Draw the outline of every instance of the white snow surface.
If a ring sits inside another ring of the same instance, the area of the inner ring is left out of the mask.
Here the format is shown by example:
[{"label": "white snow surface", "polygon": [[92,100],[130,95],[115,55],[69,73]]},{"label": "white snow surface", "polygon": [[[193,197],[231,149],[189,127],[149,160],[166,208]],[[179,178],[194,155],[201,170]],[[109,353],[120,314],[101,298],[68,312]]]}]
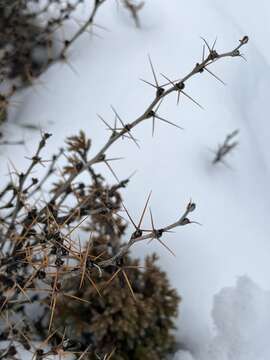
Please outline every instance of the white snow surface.
[{"label": "white snow surface", "polygon": [[[186,90],[207,109],[202,111],[184,97],[177,108],[175,95],[166,99],[160,109],[160,115],[184,128],[182,132],[163,123],[157,123],[155,137],[151,137],[151,123],[143,123],[134,130],[134,136],[140,140],[141,150],[137,149],[132,142],[124,140],[113,146],[109,152],[110,156],[124,156],[124,160],[114,163],[114,169],[120,178],[124,179],[137,169],[137,173],[123,194],[126,205],[135,219],[139,217],[148,194],[152,190],[151,206],[156,225],[161,227],[176,220],[183,211],[190,197],[196,202],[197,208],[191,219],[201,222],[202,226],[191,224],[163,237],[176,254],[175,259],[161,246],[153,241],[151,245],[141,244],[133,248],[134,255],[143,256],[154,251],[159,253],[161,267],[166,270],[172,283],[182,296],[177,336],[179,340],[197,359],[240,360],[268,360],[270,344],[265,340],[270,328],[269,293],[260,289],[270,289],[269,192],[270,169],[269,150],[269,118],[268,99],[270,75],[269,26],[270,3],[265,0],[258,2],[239,0],[188,0],[147,0],[141,15],[142,29],[136,29],[127,13],[116,5],[114,0],[106,0],[95,21],[110,31],[95,30],[102,38],[86,34],[79,39],[70,52],[70,61],[75,72],[67,65],[57,64],[50,68],[33,87],[18,96],[19,106],[13,109],[11,119],[3,129],[11,139],[26,138],[28,148],[1,147],[1,174],[8,174],[7,166],[9,158],[17,168],[23,169],[39,139],[39,133],[21,129],[21,123],[35,123],[53,134],[45,153],[47,157],[61,145],[64,138],[83,129],[93,140],[93,154],[106,141],[108,134],[96,114],[100,114],[113,122],[112,103],[126,123],[140,115],[153,98],[153,90],[138,79],[153,81],[147,58],[149,53],[157,72],[176,79],[190,71],[202,54],[202,36],[211,42],[217,37],[217,51],[231,51],[245,34],[250,36],[250,42],[243,50],[248,61],[234,58],[218,62],[211,68],[227,83],[225,87],[205,72],[186,83]],[[228,166],[211,164],[213,156],[210,150],[222,142],[227,134],[236,129],[240,129],[239,146],[227,159]],[[184,351],[177,359],[191,360],[190,352]],[[100,168],[112,182],[111,174],[105,169]],[[77,17],[83,17],[86,12],[82,10]],[[150,222],[149,217],[145,222],[146,227]]]},{"label": "white snow surface", "polygon": [[189,351],[180,351],[175,355],[174,360],[217,360],[266,360],[270,358],[270,352],[268,335],[270,326],[270,315],[269,311],[270,301],[270,292],[263,290],[259,287],[246,276],[242,276],[237,281],[236,286],[223,288],[214,298],[214,304],[212,314],[215,327],[215,335],[207,340],[203,346],[194,353],[193,357]]}]

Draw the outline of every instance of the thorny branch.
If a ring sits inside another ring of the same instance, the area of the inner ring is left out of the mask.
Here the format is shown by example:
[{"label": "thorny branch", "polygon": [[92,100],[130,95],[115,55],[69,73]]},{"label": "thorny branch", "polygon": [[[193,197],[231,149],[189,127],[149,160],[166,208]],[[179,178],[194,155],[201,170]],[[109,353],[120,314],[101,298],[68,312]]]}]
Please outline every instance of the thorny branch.
[{"label": "thorny branch", "polygon": [[94,2],[94,6],[91,13],[89,17],[85,22],[79,29],[72,37],[70,40],[65,40],[64,46],[61,52],[60,58],[61,57],[65,56],[65,54],[70,46],[93,24],[95,16],[99,8],[106,0],[95,0]]},{"label": "thorny branch", "polygon": [[164,227],[165,228],[155,229],[151,229],[153,230],[147,233],[147,234],[136,237],[131,237],[127,244],[123,245],[120,249],[118,253],[116,254],[111,258],[97,263],[98,267],[105,267],[110,265],[119,258],[120,258],[127,253],[131,246],[141,241],[149,239],[157,239],[161,238],[163,234],[177,227],[186,225],[191,223],[187,216],[193,211],[195,210],[195,203],[190,202],[186,208],[185,212],[183,214],[180,218],[180,219],[173,223]]},{"label": "thorny branch", "polygon": [[[170,80],[166,75],[167,83],[159,85],[151,59],[149,58],[155,84],[145,81],[155,89],[155,97],[138,118],[126,124],[112,106],[115,120],[113,127],[100,117],[111,132],[110,137],[96,154],[90,158],[91,142],[82,132],[67,139],[67,148],[51,158],[49,168],[40,179],[31,178],[33,170],[47,161],[40,156],[51,134],[43,134],[34,156],[30,158],[30,163],[25,173],[20,173],[15,169],[16,181],[11,177],[10,181],[0,193],[0,241],[1,245],[0,272],[0,311],[19,307],[23,303],[31,300],[33,292],[47,292],[46,306],[50,309],[49,330],[53,327],[54,314],[59,296],[65,296],[77,301],[85,301],[70,293],[68,285],[64,280],[73,276],[80,277],[80,286],[87,279],[101,297],[101,289],[97,287],[92,278],[93,273],[101,279],[105,273],[110,276],[108,283],[112,282],[118,275],[122,275],[133,297],[134,293],[124,266],[124,260],[133,245],[146,240],[158,240],[168,251],[172,252],[160,238],[174,228],[194,223],[188,216],[195,210],[196,204],[190,201],[180,218],[176,221],[161,228],[155,227],[152,213],[150,209],[151,229],[142,229],[142,223],[148,208],[151,194],[149,194],[138,223],[132,219],[121,198],[120,190],[126,187],[129,179],[119,181],[109,163],[115,159],[107,158],[107,152],[114,143],[123,137],[138,144],[131,131],[144,121],[152,121],[154,134],[154,124],[157,120],[179,127],[158,115],[158,111],[161,103],[170,94],[177,94],[177,104],[182,94],[200,106],[186,91],[187,83],[191,77],[206,71],[220,80],[208,67],[215,62],[225,57],[241,57],[240,48],[249,41],[246,35],[236,48],[229,52],[219,53],[204,40],[208,51],[207,56],[203,50],[202,60],[194,66],[190,73],[178,80]],[[105,183],[103,177],[95,171],[95,164],[104,164],[111,170],[117,181],[114,185],[110,186]],[[124,234],[127,225],[120,214],[121,210],[125,212],[135,229],[125,244],[120,245],[119,240]],[[73,235],[79,228],[87,231],[91,235],[83,249],[79,240],[73,240]],[[62,154],[67,159],[67,165],[58,168],[56,164]],[[49,195],[45,193],[44,183],[50,180],[56,180],[51,186]],[[82,180],[81,174],[86,173],[87,180]]]},{"label": "thorny branch", "polygon": [[[64,182],[58,189],[48,203],[52,205],[56,203],[60,196],[64,194],[71,186],[73,182],[81,173],[90,168],[95,164],[106,160],[106,152],[116,141],[124,136],[131,136],[131,130],[144,121],[152,117],[157,115],[153,109],[166,97],[173,92],[181,93],[186,86],[186,81],[196,74],[202,73],[208,66],[221,59],[227,57],[237,57],[241,56],[240,49],[243,45],[247,43],[248,38],[244,37],[236,48],[229,52],[218,54],[214,48],[210,48],[208,44],[207,44],[209,51],[208,55],[204,58],[204,54],[201,63],[197,63],[190,73],[183,77],[182,79],[168,82],[162,86],[157,86],[155,98],[153,100],[146,110],[136,119],[132,123],[124,124],[117,112],[113,108],[116,118],[121,122],[122,126],[119,130],[114,130],[108,140],[95,156],[88,160],[81,163],[80,168],[70,174],[68,178]],[[7,232],[9,234],[14,225],[15,218],[21,207],[18,199],[17,201],[17,205]],[[18,195],[22,190],[22,186],[26,177],[30,172],[32,168],[38,161],[34,161],[31,165],[26,174],[22,176],[21,184],[18,190]],[[46,204],[37,215],[37,219],[38,219],[47,212],[48,207]],[[33,158],[38,158],[38,154],[41,149],[38,149],[37,155]],[[120,253],[124,253],[122,249]],[[170,86],[166,89],[169,84]]]},{"label": "thorny branch", "polygon": [[[128,134],[129,135],[132,129],[144,121],[156,115],[153,109],[154,109],[157,104],[171,93],[176,92],[181,93],[186,84],[185,84],[191,77],[204,71],[208,66],[221,59],[227,57],[241,57],[240,48],[248,42],[248,38],[246,35],[240,42],[238,46],[234,49],[232,51],[219,54],[213,49],[209,48],[209,53],[205,59],[202,59],[201,63],[197,63],[190,73],[185,76],[180,80],[172,81],[173,85],[166,90],[164,87],[171,84],[165,84],[161,87],[157,87],[156,96],[145,111],[136,119],[132,122],[127,124],[118,131],[114,131],[108,140],[95,156],[86,162],[79,171],[72,174],[70,176],[63,185],[57,191],[50,201],[53,203],[60,197],[77,177],[81,173],[88,168],[101,161],[105,158],[105,154],[110,147],[120,138]],[[45,208],[40,212],[43,213],[46,208]]]}]

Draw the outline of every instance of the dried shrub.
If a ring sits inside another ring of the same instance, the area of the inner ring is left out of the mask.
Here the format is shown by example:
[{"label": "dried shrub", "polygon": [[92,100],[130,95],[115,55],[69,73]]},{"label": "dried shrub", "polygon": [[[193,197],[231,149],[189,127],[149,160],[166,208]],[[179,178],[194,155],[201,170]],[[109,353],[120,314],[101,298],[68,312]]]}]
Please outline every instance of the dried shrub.
[{"label": "dried shrub", "polygon": [[[115,353],[112,359],[116,360],[165,359],[168,354],[174,350],[175,340],[172,331],[174,327],[174,319],[177,314],[177,307],[179,298],[175,290],[170,287],[166,274],[162,272],[157,264],[155,255],[145,259],[144,269],[139,269],[139,260],[134,260],[129,256],[125,256],[124,264],[106,269],[101,279],[97,274],[91,274],[91,279],[99,289],[104,289],[99,297],[91,282],[86,279],[85,284],[80,290],[75,290],[72,294],[78,298],[83,299],[89,303],[70,302],[65,296],[61,297],[56,308],[56,326],[61,328],[62,332],[67,329],[66,333],[68,337],[76,340],[86,348],[89,343],[93,344],[89,350],[89,359],[96,359],[96,353],[104,356],[116,349]],[[68,285],[74,289],[79,289],[80,279],[75,279]],[[112,280],[113,276],[117,278]]]},{"label": "dried shrub", "polygon": [[[136,359],[164,359],[174,348],[175,340],[172,334],[179,300],[176,290],[171,288],[165,272],[161,271],[157,263],[157,256],[153,255],[146,258],[143,268],[138,259],[133,259],[128,253],[100,272],[94,263],[102,254],[102,258],[109,258],[118,251],[122,244],[121,238],[125,235],[126,225],[120,217],[114,218],[103,213],[92,216],[91,222],[83,229],[88,232],[93,232],[88,247],[84,251],[84,260],[87,253],[91,253],[92,263],[90,259],[86,265],[89,272],[84,276],[77,276],[66,281],[63,286],[71,291],[72,295],[84,301],[71,302],[68,297],[60,295],[55,311],[55,327],[66,331],[67,337],[79,342],[84,350],[91,343],[89,350],[89,359],[96,359],[96,354],[104,356],[117,349],[112,358],[116,360]],[[114,211],[120,210],[122,200],[116,187],[107,188],[102,181],[99,177],[98,182],[99,201],[109,204]],[[119,185],[125,185],[125,182]]]}]

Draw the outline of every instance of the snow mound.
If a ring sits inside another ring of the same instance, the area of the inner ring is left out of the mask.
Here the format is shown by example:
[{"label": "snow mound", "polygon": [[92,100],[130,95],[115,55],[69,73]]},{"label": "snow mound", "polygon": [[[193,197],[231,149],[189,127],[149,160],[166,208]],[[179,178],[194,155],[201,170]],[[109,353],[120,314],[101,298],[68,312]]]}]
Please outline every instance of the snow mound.
[{"label": "snow mound", "polygon": [[259,286],[246,276],[242,276],[237,281],[236,286],[223,288],[214,298],[214,303],[212,313],[215,329],[215,335],[210,339],[208,344],[195,355],[192,357],[190,353],[181,351],[177,353],[174,360],[218,360],[270,360],[270,346],[268,337],[270,330],[270,292],[262,290]]},{"label": "snow mound", "polygon": [[182,351],[182,350],[178,352],[173,359],[174,360],[194,360],[193,356],[187,351]]}]

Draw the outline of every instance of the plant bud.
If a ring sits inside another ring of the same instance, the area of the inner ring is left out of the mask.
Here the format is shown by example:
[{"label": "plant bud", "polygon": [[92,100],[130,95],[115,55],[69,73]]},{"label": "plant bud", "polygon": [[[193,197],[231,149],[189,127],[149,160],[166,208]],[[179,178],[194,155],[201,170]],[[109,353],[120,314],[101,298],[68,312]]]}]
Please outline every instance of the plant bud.
[{"label": "plant bud", "polygon": [[249,37],[248,36],[244,36],[240,41],[242,44],[246,44],[249,40]]},{"label": "plant bud", "polygon": [[189,202],[189,204],[187,206],[187,211],[192,212],[196,209],[196,204],[191,202]]},{"label": "plant bud", "polygon": [[181,225],[186,225],[190,223],[190,220],[188,218],[184,218],[181,222]]}]

